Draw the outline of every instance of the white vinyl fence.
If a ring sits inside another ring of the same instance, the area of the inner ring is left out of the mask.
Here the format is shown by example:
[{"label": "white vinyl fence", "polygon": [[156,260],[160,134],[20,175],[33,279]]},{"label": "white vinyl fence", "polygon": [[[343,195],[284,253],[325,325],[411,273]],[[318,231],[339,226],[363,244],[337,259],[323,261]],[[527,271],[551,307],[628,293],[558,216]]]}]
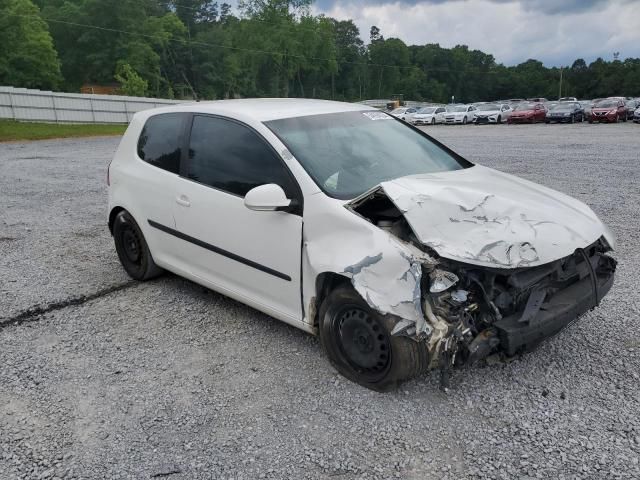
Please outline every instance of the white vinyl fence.
[{"label": "white vinyl fence", "polygon": [[0,118],[27,121],[66,123],[128,123],[136,112],[147,109],[185,102],[180,100],[171,100],[151,98],[110,95],[62,93],[48,91],[0,86]]}]

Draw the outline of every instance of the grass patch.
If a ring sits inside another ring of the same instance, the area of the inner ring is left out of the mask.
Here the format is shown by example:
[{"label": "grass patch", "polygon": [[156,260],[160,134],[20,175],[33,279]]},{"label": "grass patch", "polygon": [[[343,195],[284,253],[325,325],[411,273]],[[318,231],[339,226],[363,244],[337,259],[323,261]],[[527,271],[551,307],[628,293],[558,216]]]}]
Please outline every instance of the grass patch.
[{"label": "grass patch", "polygon": [[0,120],[0,142],[6,141],[29,140],[36,140],[58,138],[65,138],[95,136],[114,135],[122,135],[126,129],[127,125],[99,124],[61,124],[39,123],[20,122],[9,120]]}]

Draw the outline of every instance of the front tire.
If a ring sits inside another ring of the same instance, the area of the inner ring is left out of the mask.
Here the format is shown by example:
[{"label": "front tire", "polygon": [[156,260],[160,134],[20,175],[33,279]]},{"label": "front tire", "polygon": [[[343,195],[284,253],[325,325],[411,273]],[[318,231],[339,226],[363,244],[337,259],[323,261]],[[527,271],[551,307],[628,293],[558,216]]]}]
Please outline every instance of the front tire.
[{"label": "front tire", "polygon": [[497,123],[500,124],[502,123],[502,118],[500,114],[497,118]]},{"label": "front tire", "polygon": [[463,119],[462,124],[465,125],[467,124],[467,119],[466,115]]},{"label": "front tire", "polygon": [[116,250],[121,263],[128,275],[136,280],[143,281],[156,277],[162,273],[162,269],[155,264],[145,239],[138,225],[132,216],[126,211],[121,211],[115,218],[113,226],[113,234]]},{"label": "front tire", "polygon": [[429,363],[428,346],[423,342],[417,342],[403,336],[392,336],[391,332],[397,322],[397,318],[389,315],[382,315],[372,310],[351,285],[345,284],[332,291],[322,303],[319,313],[319,334],[321,343],[331,363],[338,372],[347,378],[367,388],[378,391],[387,391],[397,387],[400,382],[427,372]]}]

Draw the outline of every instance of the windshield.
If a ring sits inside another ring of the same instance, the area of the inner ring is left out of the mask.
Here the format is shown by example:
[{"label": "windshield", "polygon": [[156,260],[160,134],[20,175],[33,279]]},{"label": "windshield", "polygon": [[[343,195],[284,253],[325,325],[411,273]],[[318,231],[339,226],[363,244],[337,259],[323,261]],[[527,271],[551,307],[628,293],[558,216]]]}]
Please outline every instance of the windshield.
[{"label": "windshield", "polygon": [[574,104],[557,104],[550,109],[553,111],[570,111],[574,109]]},{"label": "windshield", "polygon": [[477,107],[479,111],[496,111],[500,109],[500,108],[498,105],[494,104],[485,104]]},{"label": "windshield", "polygon": [[606,100],[604,101],[600,101],[595,104],[595,108],[615,108],[619,105],[616,101],[612,101]]},{"label": "windshield", "polygon": [[431,114],[435,112],[436,108],[437,107],[425,107],[423,108],[419,109],[417,113],[422,114]]},{"label": "windshield", "polygon": [[446,111],[450,113],[459,112],[465,112],[467,111],[467,107],[465,106],[450,106],[446,108]]},{"label": "windshield", "polygon": [[437,145],[425,135],[381,112],[359,111],[289,118],[265,122],[266,126],[277,135],[322,190],[331,197],[345,200],[354,198],[384,181],[409,175],[457,170],[468,167],[472,164],[449,153]]},{"label": "windshield", "polygon": [[522,104],[518,104],[514,109],[516,111],[521,111],[532,110],[535,108],[535,104],[531,103],[520,103]]}]

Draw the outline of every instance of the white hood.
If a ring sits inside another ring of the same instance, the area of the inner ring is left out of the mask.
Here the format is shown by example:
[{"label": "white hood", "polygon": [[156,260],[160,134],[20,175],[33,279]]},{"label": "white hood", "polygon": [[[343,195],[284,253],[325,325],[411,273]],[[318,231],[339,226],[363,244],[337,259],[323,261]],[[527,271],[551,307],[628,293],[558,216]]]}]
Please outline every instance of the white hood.
[{"label": "white hood", "polygon": [[479,110],[475,112],[478,116],[491,116],[500,114],[502,112],[499,110],[493,110],[481,111]]},{"label": "white hood", "polygon": [[576,249],[586,247],[603,235],[614,249],[614,240],[610,231],[585,204],[559,192],[489,168],[477,165],[467,169],[431,174],[415,175],[381,183],[380,187],[403,213],[419,241],[435,250],[440,256],[466,263],[501,268],[512,268],[541,265],[572,254]]}]

